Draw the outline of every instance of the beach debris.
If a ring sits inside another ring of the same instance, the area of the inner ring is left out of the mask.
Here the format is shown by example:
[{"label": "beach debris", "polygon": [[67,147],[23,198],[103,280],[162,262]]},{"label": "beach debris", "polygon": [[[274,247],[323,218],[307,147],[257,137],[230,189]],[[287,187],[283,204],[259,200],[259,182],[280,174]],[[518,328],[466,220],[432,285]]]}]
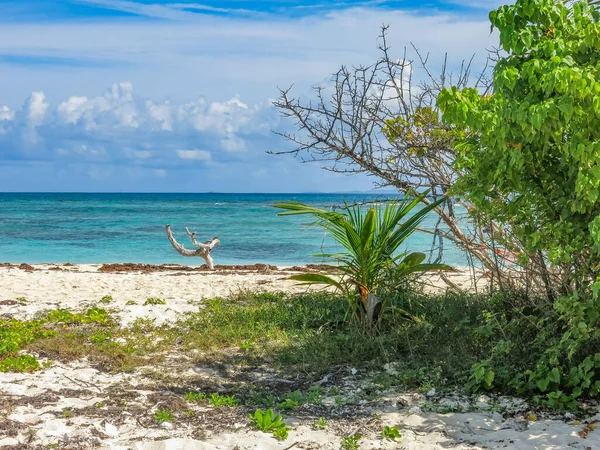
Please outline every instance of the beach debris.
[{"label": "beach debris", "polygon": [[165,228],[167,233],[167,236],[174,249],[183,256],[198,256],[204,259],[209,269],[214,269],[213,259],[210,254],[214,248],[220,245],[219,236],[214,237],[202,243],[196,241],[196,232],[190,232],[187,226],[185,229],[192,242],[192,244],[198,248],[194,250],[192,249],[186,249],[182,244],[178,243],[174,237],[169,224],[165,224]]}]

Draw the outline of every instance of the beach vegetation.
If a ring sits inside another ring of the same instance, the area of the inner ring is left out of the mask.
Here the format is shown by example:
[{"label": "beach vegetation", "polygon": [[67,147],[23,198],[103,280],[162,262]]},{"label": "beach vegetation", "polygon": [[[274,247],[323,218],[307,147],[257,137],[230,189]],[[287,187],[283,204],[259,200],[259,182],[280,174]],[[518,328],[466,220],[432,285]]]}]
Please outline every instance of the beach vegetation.
[{"label": "beach vegetation", "polygon": [[391,293],[406,287],[407,282],[415,275],[435,270],[449,270],[449,266],[438,263],[424,263],[426,258],[425,254],[416,252],[411,253],[401,248],[405,242],[415,231],[424,218],[445,200],[443,198],[415,211],[415,207],[428,195],[428,191],[413,198],[407,198],[385,202],[385,206],[377,205],[366,208],[356,205],[345,204],[342,212],[326,210],[296,202],[282,202],[274,204],[274,207],[285,210],[279,216],[300,215],[309,215],[315,218],[314,225],[324,228],[344,250],[338,253],[326,253],[315,255],[333,264],[342,274],[338,277],[321,274],[307,273],[294,275],[289,278],[305,284],[321,284],[334,287],[348,299],[349,310],[352,316],[370,328],[376,324],[381,316],[380,312],[388,306],[386,301]]},{"label": "beach vegetation", "polygon": [[17,356],[7,356],[0,360],[0,372],[6,372],[29,373],[35,372],[41,368],[40,364],[36,356],[27,354],[22,354]]},{"label": "beach vegetation", "polygon": [[399,439],[401,438],[401,434],[399,430],[398,426],[384,426],[384,427],[381,433],[382,438],[394,441],[394,440]]},{"label": "beach vegetation", "polygon": [[198,402],[205,401],[207,397],[206,394],[197,392],[186,392],[184,396],[185,400],[190,403],[194,403]]},{"label": "beach vegetation", "polygon": [[252,425],[259,430],[268,433],[272,433],[277,439],[284,440],[288,438],[289,429],[280,414],[276,413],[271,409],[265,411],[258,409],[252,414],[248,414],[248,417]]},{"label": "beach vegetation", "polygon": [[231,395],[221,395],[217,393],[212,393],[207,399],[209,404],[215,407],[227,406],[228,407],[233,407],[237,406],[240,402],[235,396]]},{"label": "beach vegetation", "polygon": [[328,427],[328,423],[326,419],[324,417],[320,417],[319,419],[314,422],[314,424],[315,428],[320,429],[322,430],[327,428]]},{"label": "beach vegetation", "polygon": [[299,405],[299,402],[290,398],[286,398],[283,402],[279,403],[278,407],[283,410],[286,410],[293,411],[297,409]]},{"label": "beach vegetation", "polygon": [[[501,246],[517,252],[519,263],[542,262],[534,269],[543,281],[542,293],[553,314],[546,322],[540,314],[535,320],[540,332],[526,348],[543,347],[538,359],[507,383],[500,372],[505,371],[503,354],[513,351],[515,343],[505,340],[499,342],[493,353],[472,367],[471,389],[509,388],[534,395],[538,401],[554,408],[571,409],[581,397],[600,395],[600,331],[600,182],[599,147],[600,69],[597,64],[597,50],[600,45],[600,21],[598,12],[585,1],[566,2],[519,0],[513,5],[502,6],[490,13],[491,27],[498,30],[500,45],[505,53],[497,62],[494,69],[492,95],[484,95],[476,89],[454,87],[442,90],[438,99],[445,124],[453,129],[456,154],[455,166],[459,174],[450,193],[467,199],[474,205],[471,212],[486,222],[500,224],[500,229],[511,230],[511,240],[497,239]],[[510,248],[513,241],[520,242],[520,249]]]},{"label": "beach vegetation", "polygon": [[106,295],[101,298],[100,302],[104,304],[108,304],[112,302],[113,301],[113,297],[110,295]]},{"label": "beach vegetation", "polygon": [[155,411],[153,418],[156,422],[160,423],[169,422],[173,420],[175,418],[173,410],[163,409],[159,409]]},{"label": "beach vegetation", "polygon": [[362,436],[359,434],[354,434],[356,435],[345,436],[342,440],[340,444],[340,448],[343,450],[358,450],[360,447],[359,442]]},{"label": "beach vegetation", "polygon": [[166,301],[163,299],[151,297],[152,298],[147,298],[143,305],[145,306],[148,305],[162,305],[166,304]]}]

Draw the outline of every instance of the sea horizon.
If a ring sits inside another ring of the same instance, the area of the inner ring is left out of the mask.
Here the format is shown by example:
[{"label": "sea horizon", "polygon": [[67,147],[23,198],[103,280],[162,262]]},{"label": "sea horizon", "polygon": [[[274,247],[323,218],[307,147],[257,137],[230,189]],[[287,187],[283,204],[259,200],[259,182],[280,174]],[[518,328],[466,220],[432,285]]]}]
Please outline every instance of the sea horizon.
[{"label": "sea horizon", "polygon": [[[312,220],[307,216],[277,217],[278,210],[271,206],[273,202],[293,200],[325,208],[344,203],[382,200],[398,197],[387,193],[358,192],[352,193],[207,193],[49,192],[2,192],[0,196],[0,263],[59,264],[68,262],[78,264],[130,263],[200,265],[205,262],[200,258],[186,258],[176,253],[167,240],[164,225],[170,224],[176,239],[187,247],[192,247],[184,227],[197,232],[197,240],[204,240],[219,235],[222,245],[213,251],[214,264],[230,265],[263,264],[286,266],[324,263],[323,259],[310,256],[319,253],[340,251],[334,241],[321,229],[308,226]],[[427,252],[431,249],[431,235],[417,231],[406,243],[405,250]],[[448,245],[444,252],[446,263],[465,267],[462,251]],[[433,227],[434,216],[424,220],[423,227]]]}]

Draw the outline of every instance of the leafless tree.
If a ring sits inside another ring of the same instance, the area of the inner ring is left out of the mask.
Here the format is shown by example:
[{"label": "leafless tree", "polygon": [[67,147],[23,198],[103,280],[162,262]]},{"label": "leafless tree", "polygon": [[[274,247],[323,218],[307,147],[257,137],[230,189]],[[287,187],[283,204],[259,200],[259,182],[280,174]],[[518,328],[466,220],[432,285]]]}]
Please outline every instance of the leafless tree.
[{"label": "leafless tree", "polygon": [[[370,66],[342,67],[333,75],[331,86],[315,86],[313,100],[296,97],[291,93],[291,88],[280,90],[280,97],[274,103],[283,117],[291,120],[295,127],[294,132],[273,130],[295,145],[291,150],[271,153],[296,155],[305,162],[314,161],[321,163],[324,169],[340,173],[360,173],[374,177],[375,184],[381,187],[392,186],[402,194],[408,194],[429,189],[431,198],[422,201],[428,203],[448,194],[458,175],[454,162],[456,156],[452,136],[453,131],[442,123],[436,103],[438,94],[446,87],[477,87],[484,96],[491,91],[490,69],[493,64],[493,57],[477,77],[472,77],[472,60],[464,61],[455,75],[449,71],[446,56],[438,76],[429,69],[428,57],[412,45],[410,53],[405,48],[401,59],[392,59],[387,38],[388,26],[383,26],[378,45],[380,57]],[[450,241],[484,266],[488,275],[501,283],[514,280],[514,276],[508,277],[507,272],[523,268],[518,264],[516,255],[522,248],[506,229],[472,214],[472,205],[463,198],[449,198],[438,209],[439,220],[433,230],[423,230],[433,235],[432,250],[437,249],[437,259],[443,258],[444,239]],[[423,81],[416,82],[415,69],[424,74]],[[544,260],[535,262],[545,267]]]}]

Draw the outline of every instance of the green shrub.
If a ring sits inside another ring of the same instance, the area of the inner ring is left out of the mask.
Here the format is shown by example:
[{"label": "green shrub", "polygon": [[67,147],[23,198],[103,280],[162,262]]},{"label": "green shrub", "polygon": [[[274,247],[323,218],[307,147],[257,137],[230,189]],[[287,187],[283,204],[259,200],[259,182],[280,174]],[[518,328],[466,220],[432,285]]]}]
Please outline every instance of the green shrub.
[{"label": "green shrub", "polygon": [[[499,30],[500,45],[507,54],[495,65],[492,95],[483,96],[475,89],[446,89],[439,95],[439,102],[446,124],[455,128],[457,139],[456,166],[460,174],[452,194],[466,198],[476,206],[471,212],[485,224],[489,219],[505,226],[522,246],[521,259],[523,263],[533,258],[551,263],[549,274],[541,268],[548,299],[553,301],[554,314],[548,320],[543,313],[534,319],[541,332],[525,347],[539,359],[508,382],[518,393],[539,394],[538,400],[548,406],[564,409],[573,407],[582,395],[596,396],[600,390],[596,383],[600,370],[600,173],[600,66],[596,63],[600,43],[600,15],[584,1],[568,3],[549,0],[517,0],[515,4],[503,6],[489,14],[492,26]],[[471,387],[505,384],[501,354],[512,343],[504,341],[474,369]],[[499,231],[499,244],[510,246]]]}]

